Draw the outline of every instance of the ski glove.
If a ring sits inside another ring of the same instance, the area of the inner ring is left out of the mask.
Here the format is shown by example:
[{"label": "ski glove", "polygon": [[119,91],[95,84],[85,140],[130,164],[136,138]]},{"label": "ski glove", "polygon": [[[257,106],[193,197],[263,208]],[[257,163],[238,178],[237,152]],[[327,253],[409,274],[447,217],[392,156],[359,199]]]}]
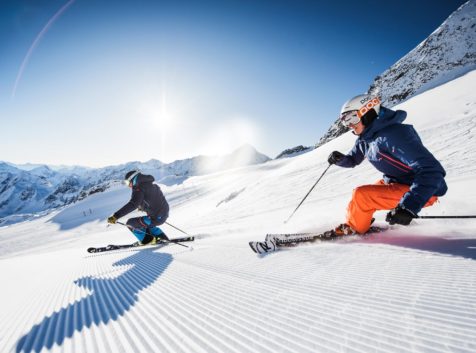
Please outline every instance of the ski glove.
[{"label": "ski glove", "polygon": [[345,155],[338,151],[334,151],[329,155],[328,159],[328,163],[332,165],[333,164],[335,164],[341,160],[345,157]]},{"label": "ski glove", "polygon": [[405,225],[409,225],[412,220],[412,219],[417,217],[414,213],[406,209],[399,205],[397,207],[388,212],[386,216],[386,220],[390,225],[397,224]]},{"label": "ski glove", "polygon": [[110,216],[107,220],[108,223],[111,224],[115,224],[117,222],[117,218],[114,216]]}]

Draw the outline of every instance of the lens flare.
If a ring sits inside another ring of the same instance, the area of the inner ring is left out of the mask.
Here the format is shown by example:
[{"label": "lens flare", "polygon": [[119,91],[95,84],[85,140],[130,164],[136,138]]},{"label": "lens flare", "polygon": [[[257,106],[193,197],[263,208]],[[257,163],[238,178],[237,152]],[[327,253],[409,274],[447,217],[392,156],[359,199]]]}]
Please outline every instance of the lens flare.
[{"label": "lens flare", "polygon": [[38,34],[32,44],[29,48],[23,60],[19,70],[17,74],[11,96],[14,100],[16,93],[17,89],[26,67],[34,51],[42,38],[48,31],[51,28],[55,21],[59,19],[62,15],[76,0],[70,0],[57,11]]}]

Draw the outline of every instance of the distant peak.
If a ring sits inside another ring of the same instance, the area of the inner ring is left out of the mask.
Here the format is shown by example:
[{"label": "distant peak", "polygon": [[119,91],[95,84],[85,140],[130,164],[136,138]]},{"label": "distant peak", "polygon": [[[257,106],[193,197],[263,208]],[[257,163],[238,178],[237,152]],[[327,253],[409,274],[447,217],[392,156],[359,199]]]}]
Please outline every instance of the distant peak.
[{"label": "distant peak", "polygon": [[232,153],[235,153],[239,151],[252,151],[257,152],[256,148],[250,144],[247,143],[242,145],[233,151]]}]

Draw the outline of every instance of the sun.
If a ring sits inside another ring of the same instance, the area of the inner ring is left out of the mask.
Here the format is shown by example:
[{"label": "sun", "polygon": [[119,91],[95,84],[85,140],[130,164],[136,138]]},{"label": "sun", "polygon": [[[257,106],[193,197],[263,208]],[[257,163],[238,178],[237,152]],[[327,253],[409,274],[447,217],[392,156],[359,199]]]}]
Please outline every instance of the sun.
[{"label": "sun", "polygon": [[176,114],[173,113],[168,105],[166,94],[162,92],[157,99],[149,99],[141,103],[138,110],[139,114],[146,124],[148,126],[154,129],[155,131],[163,133],[169,133],[176,125]]}]

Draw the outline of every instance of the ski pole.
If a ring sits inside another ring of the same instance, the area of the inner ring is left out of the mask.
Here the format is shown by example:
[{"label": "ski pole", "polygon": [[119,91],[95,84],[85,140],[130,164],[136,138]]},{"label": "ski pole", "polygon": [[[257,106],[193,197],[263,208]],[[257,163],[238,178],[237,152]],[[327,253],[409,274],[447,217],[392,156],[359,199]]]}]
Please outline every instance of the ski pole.
[{"label": "ski pole", "polygon": [[183,233],[188,236],[192,236],[190,235],[184,231],[167,222],[164,223],[166,224]]},{"label": "ski pole", "polygon": [[333,164],[329,164],[328,166],[321,175],[318,179],[305,196],[296,208],[289,217],[284,223],[287,223],[298,209],[303,203],[308,196],[312,191],[314,188],[322,178],[327,171],[331,166]]},{"label": "ski pole", "polygon": [[[184,247],[189,248],[189,246],[182,244],[182,243],[169,240],[165,239],[161,239],[161,241],[168,243],[176,244]],[[122,225],[130,229],[139,230],[141,229],[135,228],[133,227],[121,222],[117,221],[116,220],[116,224]],[[145,231],[146,235],[147,234],[152,236],[154,236],[146,231]]]},{"label": "ski pole", "polygon": [[457,215],[455,216],[418,216],[415,218],[420,219],[463,219],[476,218],[476,215]]}]

